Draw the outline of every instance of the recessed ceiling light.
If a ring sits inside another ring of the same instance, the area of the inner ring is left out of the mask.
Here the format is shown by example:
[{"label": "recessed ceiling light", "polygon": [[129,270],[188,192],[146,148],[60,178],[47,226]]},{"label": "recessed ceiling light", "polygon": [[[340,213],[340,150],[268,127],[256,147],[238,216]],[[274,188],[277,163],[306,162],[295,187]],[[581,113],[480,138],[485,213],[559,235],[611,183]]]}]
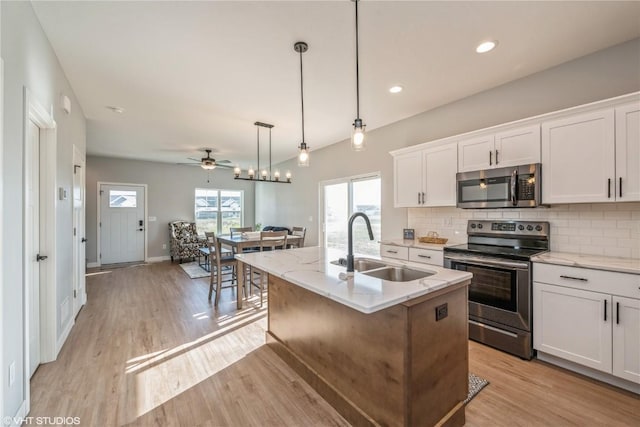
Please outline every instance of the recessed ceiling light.
[{"label": "recessed ceiling light", "polygon": [[396,86],[392,86],[389,90],[390,93],[398,93],[402,91],[403,89],[403,87],[399,85],[394,85]]},{"label": "recessed ceiling light", "polygon": [[483,42],[477,46],[476,51],[478,53],[484,53],[488,52],[492,50],[497,46],[498,42],[496,41],[486,41],[484,42]]},{"label": "recessed ceiling light", "polygon": [[124,112],[125,111],[124,108],[115,106],[106,106],[105,108],[109,109],[110,110],[115,113],[119,113],[119,114]]}]

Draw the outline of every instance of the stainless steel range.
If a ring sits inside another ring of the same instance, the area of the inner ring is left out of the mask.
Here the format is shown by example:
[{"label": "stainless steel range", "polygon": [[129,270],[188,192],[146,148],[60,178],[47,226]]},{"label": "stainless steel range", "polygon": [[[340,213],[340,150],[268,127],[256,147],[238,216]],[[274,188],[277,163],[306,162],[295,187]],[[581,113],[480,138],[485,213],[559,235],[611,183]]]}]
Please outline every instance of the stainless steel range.
[{"label": "stainless steel range", "polygon": [[444,251],[444,267],[471,272],[473,276],[469,289],[469,335],[472,339],[503,350],[528,360],[533,356],[532,339],[532,280],[531,257],[549,250],[549,222],[494,220],[469,220],[467,228],[468,244],[446,247]]}]

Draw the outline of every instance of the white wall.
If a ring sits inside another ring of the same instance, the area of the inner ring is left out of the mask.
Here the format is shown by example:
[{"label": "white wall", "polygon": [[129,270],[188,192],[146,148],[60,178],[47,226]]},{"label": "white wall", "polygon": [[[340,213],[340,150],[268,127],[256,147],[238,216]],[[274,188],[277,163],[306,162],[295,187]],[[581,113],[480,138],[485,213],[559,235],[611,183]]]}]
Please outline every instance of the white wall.
[{"label": "white wall", "polygon": [[[168,222],[176,220],[187,220],[194,221],[195,188],[244,190],[244,224],[254,226],[254,189],[255,183],[233,179],[233,171],[229,169],[217,168],[209,174],[200,167],[184,166],[162,163],[92,156],[88,156],[87,161],[86,191],[87,197],[86,222],[86,235],[87,241],[86,254],[88,262],[93,263],[97,262],[97,182],[109,182],[147,184],[148,215],[156,217],[156,222],[147,222],[148,244],[148,258],[169,257],[169,237]],[[166,244],[167,248],[162,250],[162,244]],[[206,182],[210,175],[210,183]]]},{"label": "white wall", "polygon": [[[84,115],[57,59],[34,13],[30,2],[1,2],[1,55],[5,62],[4,101],[3,155],[2,178],[4,185],[2,195],[4,207],[2,219],[3,223],[2,254],[3,303],[2,307],[3,327],[3,355],[1,371],[7,374],[9,363],[16,362],[16,381],[12,387],[8,387],[8,381],[2,381],[4,415],[13,416],[25,400],[24,368],[24,326],[23,229],[23,173],[24,167],[23,144],[24,108],[23,91],[26,86],[32,95],[45,106],[51,106],[52,115],[57,124],[57,186],[71,190],[73,177],[72,148],[74,144],[84,151],[86,146],[86,132]],[[60,320],[60,305],[64,299],[72,297],[72,205],[69,199],[56,203],[57,225],[56,269],[57,273],[56,305],[57,317]],[[60,107],[59,98],[64,94],[72,100],[72,114],[66,115]],[[69,319],[56,325],[58,339],[73,319]]]},{"label": "white wall", "polygon": [[[372,131],[367,132],[367,150],[363,152],[351,152],[348,139],[311,153],[311,166],[307,169],[297,167],[294,160],[277,165],[280,171],[290,169],[293,173],[295,182],[291,186],[265,185],[256,188],[256,221],[264,223],[274,223],[307,226],[307,245],[318,244],[318,182],[380,170],[382,181],[382,239],[401,239],[403,228],[407,226],[407,209],[393,208],[393,164],[389,151],[508,122],[640,90],[640,39],[635,39],[460,100]],[[363,105],[360,110],[365,121],[367,106]],[[313,150],[313,135],[308,135],[308,143]],[[352,117],[345,117],[345,121],[350,121]]]}]

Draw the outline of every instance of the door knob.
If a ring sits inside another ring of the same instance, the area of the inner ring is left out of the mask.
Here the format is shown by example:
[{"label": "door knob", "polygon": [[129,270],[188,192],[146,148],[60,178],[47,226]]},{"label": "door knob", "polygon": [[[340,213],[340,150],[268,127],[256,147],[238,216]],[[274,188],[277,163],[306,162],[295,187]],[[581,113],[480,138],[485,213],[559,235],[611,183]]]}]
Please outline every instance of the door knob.
[{"label": "door knob", "polygon": [[83,237],[81,240],[81,243],[85,243],[87,240],[87,239]]},{"label": "door knob", "polygon": [[36,257],[36,261],[38,262],[46,260],[49,257],[47,256],[43,256],[39,254],[37,254]]}]

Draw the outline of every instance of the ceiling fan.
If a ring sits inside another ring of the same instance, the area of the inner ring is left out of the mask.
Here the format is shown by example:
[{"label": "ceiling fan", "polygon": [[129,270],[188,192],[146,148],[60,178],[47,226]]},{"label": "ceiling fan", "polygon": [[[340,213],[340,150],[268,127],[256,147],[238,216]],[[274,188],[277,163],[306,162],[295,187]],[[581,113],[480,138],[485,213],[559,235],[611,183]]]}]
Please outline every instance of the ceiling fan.
[{"label": "ceiling fan", "polygon": [[198,163],[179,163],[186,165],[193,165],[193,166],[197,165],[201,166],[204,170],[212,170],[218,167],[227,168],[231,168],[233,167],[227,163],[232,163],[228,160],[221,160],[217,161],[210,156],[212,151],[211,149],[203,149],[206,153],[206,157],[200,159],[192,158],[188,159]]}]

